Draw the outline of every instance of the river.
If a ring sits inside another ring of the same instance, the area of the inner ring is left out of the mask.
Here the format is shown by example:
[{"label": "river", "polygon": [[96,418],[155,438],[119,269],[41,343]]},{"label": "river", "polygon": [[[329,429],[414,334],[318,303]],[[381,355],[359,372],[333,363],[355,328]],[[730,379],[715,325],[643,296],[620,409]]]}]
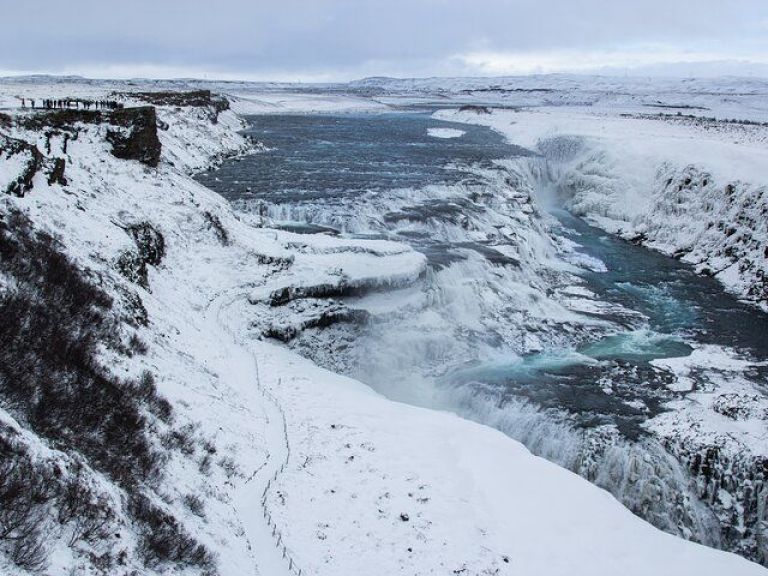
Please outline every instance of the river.
[{"label": "river", "polygon": [[[271,115],[250,117],[248,133],[268,147],[270,151],[231,161],[198,179],[242,209],[267,216],[273,226],[301,233],[322,233],[403,241],[427,255],[430,269],[420,288],[427,295],[417,312],[394,319],[376,318],[366,328],[337,327],[306,337],[296,348],[317,361],[367,381],[379,391],[394,398],[452,410],[498,428],[527,444],[533,451],[574,470],[612,491],[629,507],[666,530],[717,546],[735,547],[721,542],[711,510],[694,502],[696,489],[679,454],[670,456],[647,431],[646,422],[669,409],[675,375],[653,361],[686,356],[701,346],[716,346],[755,363],[742,376],[761,391],[768,380],[768,370],[759,364],[768,358],[768,316],[736,300],[713,279],[697,275],[683,263],[614,237],[555,207],[546,215],[536,203],[536,179],[530,181],[533,197],[508,191],[520,183],[499,160],[533,159],[533,153],[510,144],[490,129],[435,120],[427,109],[376,114]],[[577,278],[578,289],[602,307],[582,312],[583,322],[558,312],[548,319],[549,297],[573,283],[568,278]],[[550,253],[556,246],[570,245],[570,259],[583,265],[546,275],[534,260],[538,250]],[[605,469],[606,445],[621,446],[624,470],[607,480]],[[648,495],[645,483],[627,481],[645,457],[654,494]],[[338,353],[322,355],[316,343],[347,337]],[[702,380],[719,376],[715,367]],[[672,502],[684,511],[671,513]]]}]

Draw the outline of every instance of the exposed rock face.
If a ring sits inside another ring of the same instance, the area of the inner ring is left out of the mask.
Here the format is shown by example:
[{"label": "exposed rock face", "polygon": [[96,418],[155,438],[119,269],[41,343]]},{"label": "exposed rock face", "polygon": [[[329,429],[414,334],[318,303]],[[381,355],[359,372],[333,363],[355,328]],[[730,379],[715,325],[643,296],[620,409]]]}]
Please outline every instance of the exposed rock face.
[{"label": "exposed rock face", "polygon": [[722,527],[722,547],[765,564],[768,559],[768,550],[765,539],[765,532],[768,525],[768,492],[765,487],[768,474],[768,461],[759,456],[746,457],[742,454],[734,454],[727,448],[725,438],[720,443],[696,442],[693,438],[666,442],[666,447],[686,464],[693,479],[699,496],[715,513]]},{"label": "exposed rock face", "polygon": [[492,113],[491,109],[485,106],[473,105],[464,105],[459,108],[459,112],[468,112],[466,111],[473,112],[479,114],[485,114],[487,115]]},{"label": "exposed rock face", "polygon": [[193,91],[181,92],[167,91],[147,92],[131,93],[127,96],[138,99],[153,105],[162,106],[191,107],[196,107],[207,108],[211,110],[210,118],[213,123],[217,122],[219,113],[229,109],[229,101],[224,98],[212,95],[211,90],[197,90]]},{"label": "exposed rock face", "polygon": [[645,246],[694,265],[698,273],[717,278],[732,292],[768,311],[768,187],[763,183],[726,178],[707,171],[705,166],[693,163],[661,162],[650,168],[624,170],[620,160],[609,150],[587,144],[583,138],[559,136],[543,140],[538,146],[552,167],[563,169],[563,174],[556,175],[557,185],[571,211],[576,214],[610,222],[607,227],[633,243]]},{"label": "exposed rock face", "polygon": [[153,105],[162,106],[195,107],[204,107],[212,104],[212,94],[210,90],[196,90],[183,92],[171,91],[153,91],[129,93],[127,95]]},{"label": "exposed rock face", "polygon": [[360,295],[360,290],[350,287],[343,279],[337,284],[324,283],[322,284],[303,286],[286,286],[274,291],[271,295],[269,301],[270,306],[282,306],[290,302],[298,299],[315,298],[327,298]]},{"label": "exposed rock face", "polygon": [[16,177],[12,176],[9,182],[0,182],[3,187],[0,191],[22,197],[32,188],[34,177],[41,168],[43,161],[42,153],[35,146],[23,141],[0,135],[0,161],[16,161],[18,170]]},{"label": "exposed rock face", "polygon": [[159,162],[162,148],[157,133],[157,118],[155,108],[148,106],[144,107],[123,109],[116,110],[110,113],[107,120],[111,123],[121,127],[121,130],[108,130],[107,139],[112,145],[112,153],[116,158],[136,160],[149,166],[156,167]]},{"label": "exposed rock face", "polygon": [[118,109],[106,112],[74,109],[52,110],[19,119],[19,124],[26,128],[36,130],[54,129],[73,133],[73,140],[79,131],[77,124],[106,124],[114,127],[107,130],[107,140],[112,146],[112,154],[116,157],[122,159],[136,160],[154,168],[158,165],[162,148],[157,133],[157,118],[155,108],[150,106],[141,107]]},{"label": "exposed rock face", "polygon": [[127,279],[149,290],[148,273],[147,265],[156,266],[160,264],[165,254],[165,241],[163,235],[147,222],[143,222],[125,228],[126,232],[132,237],[136,245],[136,250],[129,250],[121,253],[116,262],[116,268]]},{"label": "exposed rock face", "polygon": [[66,186],[68,182],[64,174],[65,173],[66,161],[64,158],[55,158],[53,168],[48,178],[48,184],[52,185],[57,183],[63,186]]},{"label": "exposed rock face", "polygon": [[333,302],[312,300],[292,307],[289,313],[289,319],[269,324],[262,332],[263,337],[276,339],[283,342],[289,342],[298,336],[303,331],[312,328],[326,328],[335,324],[343,323],[352,324],[363,324],[369,320],[370,315],[366,310],[352,309],[341,303]]},{"label": "exposed rock face", "polygon": [[744,297],[763,306],[768,305],[768,248],[765,243],[768,232],[768,192],[765,188],[741,182],[719,183],[709,174],[691,165],[681,169],[663,167],[657,176],[657,190],[651,210],[633,226],[645,236],[643,243],[694,264],[698,272],[718,277],[725,276],[730,278],[728,285]]}]

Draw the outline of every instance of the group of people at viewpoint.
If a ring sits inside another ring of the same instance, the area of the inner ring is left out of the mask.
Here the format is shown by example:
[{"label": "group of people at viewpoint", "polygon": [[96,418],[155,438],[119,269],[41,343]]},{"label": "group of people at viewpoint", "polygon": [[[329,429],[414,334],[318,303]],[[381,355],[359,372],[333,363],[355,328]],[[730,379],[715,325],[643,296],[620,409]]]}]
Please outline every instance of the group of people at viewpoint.
[{"label": "group of people at viewpoint", "polygon": [[[48,109],[57,109],[110,110],[120,109],[125,106],[121,103],[116,101],[108,100],[67,99],[43,99],[41,102],[41,108]],[[37,103],[36,99],[26,98],[21,98],[21,105],[23,109],[29,107],[33,109],[37,109]]]}]

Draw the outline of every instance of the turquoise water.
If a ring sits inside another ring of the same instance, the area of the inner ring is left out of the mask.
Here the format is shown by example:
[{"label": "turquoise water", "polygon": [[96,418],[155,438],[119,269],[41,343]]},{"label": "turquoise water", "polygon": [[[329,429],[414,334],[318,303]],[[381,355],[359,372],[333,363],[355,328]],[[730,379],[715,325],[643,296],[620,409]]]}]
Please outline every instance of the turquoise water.
[{"label": "turquoise water", "polygon": [[604,232],[565,212],[555,213],[563,226],[563,234],[580,244],[579,250],[602,261],[608,269],[604,272],[585,271],[581,275],[587,282],[587,286],[605,300],[618,303],[647,317],[647,327],[652,331],[699,343],[717,344],[741,349],[753,357],[764,359],[768,357],[768,316],[727,293],[719,282],[712,278],[697,275],[690,266],[656,252],[632,244]]},{"label": "turquoise water", "polygon": [[[579,274],[599,299],[622,305],[629,313],[609,317],[624,329],[600,339],[587,342],[570,350],[552,350],[534,353],[512,361],[489,366],[475,366],[452,374],[446,379],[455,385],[495,385],[505,388],[509,395],[530,400],[545,408],[563,409],[575,415],[576,423],[583,426],[613,423],[626,437],[634,439],[643,434],[642,422],[661,411],[669,393],[666,388],[673,376],[652,366],[651,360],[687,356],[698,344],[713,344],[734,348],[740,353],[757,361],[768,360],[768,316],[728,294],[716,280],[696,274],[690,266],[608,234],[565,212],[556,212],[563,234],[579,244],[578,251],[602,262],[605,266],[603,271],[584,270]],[[762,387],[768,382],[768,369],[757,367],[744,376]]]}]

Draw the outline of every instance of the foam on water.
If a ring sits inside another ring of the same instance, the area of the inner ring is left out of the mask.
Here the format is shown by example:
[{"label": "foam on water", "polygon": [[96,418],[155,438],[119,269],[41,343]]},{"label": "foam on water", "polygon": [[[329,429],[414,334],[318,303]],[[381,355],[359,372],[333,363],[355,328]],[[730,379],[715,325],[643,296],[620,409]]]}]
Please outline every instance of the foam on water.
[{"label": "foam on water", "polygon": [[647,329],[640,329],[607,336],[596,341],[588,343],[578,349],[580,353],[595,360],[620,360],[638,362],[646,362],[656,359],[680,357],[689,355],[694,349],[679,337],[667,334],[663,334]]},{"label": "foam on water", "polygon": [[557,374],[579,365],[596,365],[598,360],[588,355],[582,354],[574,350],[564,349],[530,354],[515,358],[510,361],[498,360],[471,365],[450,371],[444,380],[454,383],[472,381],[476,382],[495,383],[506,382],[511,380],[533,384],[540,380],[542,374]]}]

